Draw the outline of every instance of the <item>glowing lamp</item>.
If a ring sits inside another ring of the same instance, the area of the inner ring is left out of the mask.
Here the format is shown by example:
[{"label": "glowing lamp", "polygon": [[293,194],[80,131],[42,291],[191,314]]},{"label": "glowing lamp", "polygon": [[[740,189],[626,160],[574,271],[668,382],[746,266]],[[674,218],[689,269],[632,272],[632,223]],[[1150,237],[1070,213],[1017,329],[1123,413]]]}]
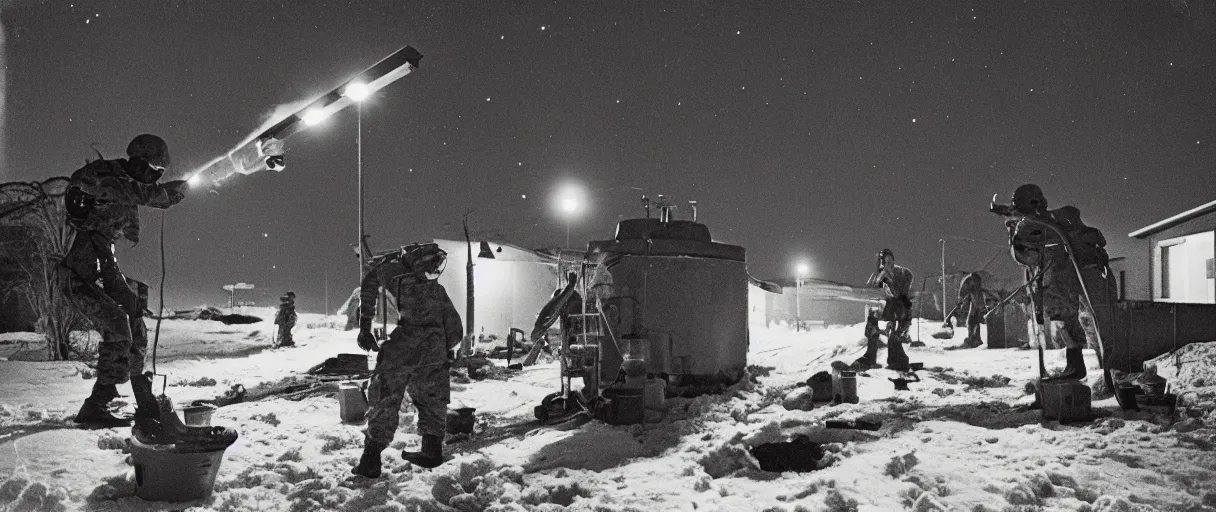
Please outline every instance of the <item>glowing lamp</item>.
[{"label": "glowing lamp", "polygon": [[369,96],[371,92],[366,84],[360,82],[356,82],[346,86],[343,92],[343,95],[356,102],[361,102]]},{"label": "glowing lamp", "polygon": [[324,120],[328,115],[326,112],[320,109],[313,109],[304,113],[302,119],[305,125],[310,126],[315,126]]}]

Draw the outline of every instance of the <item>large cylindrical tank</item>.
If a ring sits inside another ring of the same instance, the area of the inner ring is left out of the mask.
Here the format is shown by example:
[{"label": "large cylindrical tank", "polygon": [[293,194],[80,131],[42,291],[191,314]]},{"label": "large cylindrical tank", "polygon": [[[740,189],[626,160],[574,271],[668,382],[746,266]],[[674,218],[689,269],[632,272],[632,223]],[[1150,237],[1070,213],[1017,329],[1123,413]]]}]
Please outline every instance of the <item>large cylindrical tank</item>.
[{"label": "large cylindrical tank", "polygon": [[[684,380],[711,380],[734,382],[742,377],[748,349],[747,278],[744,248],[737,246],[713,242],[705,225],[688,221],[663,221],[648,218],[621,221],[614,240],[591,242],[589,252],[602,256],[611,277],[611,292],[605,303],[605,312],[614,335],[618,338],[644,338],[649,346],[648,373],[665,374]],[[601,376],[605,384],[616,378],[622,357],[610,341],[605,343]]]}]

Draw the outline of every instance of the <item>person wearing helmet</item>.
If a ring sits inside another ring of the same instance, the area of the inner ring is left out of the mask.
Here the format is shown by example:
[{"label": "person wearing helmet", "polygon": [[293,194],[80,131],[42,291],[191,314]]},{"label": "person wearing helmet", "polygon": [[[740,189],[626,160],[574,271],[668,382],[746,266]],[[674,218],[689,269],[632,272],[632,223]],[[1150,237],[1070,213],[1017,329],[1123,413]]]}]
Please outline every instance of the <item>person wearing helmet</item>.
[{"label": "person wearing helmet", "polygon": [[181,201],[186,187],[186,181],[156,183],[170,162],[167,144],[160,137],[144,134],[133,139],[127,149],[127,159],[95,160],[72,174],[64,197],[68,224],[76,229],[74,241],[58,267],[57,278],[59,287],[83,316],[89,319],[102,338],[98,345],[97,381],[75,418],[76,423],[100,427],[126,425],[130,421],[111,415],[107,404],[118,396],[117,385],[131,380],[137,399],[136,419],[158,416],[159,410],[151,393],[150,378],[142,376],[147,333],[142,318],[146,302],[147,286],[125,277],[119,269],[112,246],[122,237],[136,244],[139,239],[138,206],[166,209]]},{"label": "person wearing helmet", "polygon": [[886,329],[888,333],[887,367],[899,371],[906,371],[909,367],[909,360],[903,348],[903,343],[910,340],[907,333],[911,324],[911,301],[909,296],[914,274],[909,269],[895,264],[893,251],[884,248],[878,255],[878,267],[867,281],[867,286],[883,288],[888,296],[884,301],[882,319],[887,322]]},{"label": "person wearing helmet", "polygon": [[289,291],[280,298],[280,305],[275,317],[274,323],[278,325],[277,342],[277,346],[282,347],[295,347],[292,337],[292,330],[297,321],[298,317],[295,308],[295,295],[293,291]]},{"label": "person wearing helmet", "polygon": [[[446,430],[447,405],[450,401],[449,352],[464,339],[462,321],[445,289],[436,281],[446,262],[446,253],[434,243],[407,245],[399,252],[374,260],[361,285],[359,348],[378,352],[375,369],[369,385],[370,407],[368,411],[365,447],[358,465],[351,470],[353,474],[375,479],[381,475],[381,452],[391,443],[399,421],[399,410],[405,394],[409,395],[418,413],[418,429],[422,439],[421,451],[404,451],[401,457],[417,466],[432,468],[442,464],[442,443]],[[392,330],[387,341],[378,347],[372,328],[380,287],[384,287],[396,300],[399,311],[398,325]]]},{"label": "person wearing helmet", "polygon": [[[1069,206],[1049,211],[1047,200],[1038,186],[1026,183],[1014,191],[1011,204],[1013,216],[1006,223],[1012,257],[1026,268],[1031,279],[1029,290],[1034,300],[1036,322],[1043,326],[1049,340],[1059,340],[1065,347],[1066,368],[1051,380],[1083,379],[1087,374],[1082,352],[1088,342],[1087,334],[1080,321],[1080,308],[1083,289],[1077,273],[1083,278],[1094,308],[1094,319],[1100,333],[1108,333],[1113,312],[1108,311],[1114,300],[1115,287],[1108,265],[1109,259],[1104,248],[1106,242],[1100,231],[1081,223],[1079,209]],[[1058,227],[1060,232],[1044,227],[1043,223]]]}]

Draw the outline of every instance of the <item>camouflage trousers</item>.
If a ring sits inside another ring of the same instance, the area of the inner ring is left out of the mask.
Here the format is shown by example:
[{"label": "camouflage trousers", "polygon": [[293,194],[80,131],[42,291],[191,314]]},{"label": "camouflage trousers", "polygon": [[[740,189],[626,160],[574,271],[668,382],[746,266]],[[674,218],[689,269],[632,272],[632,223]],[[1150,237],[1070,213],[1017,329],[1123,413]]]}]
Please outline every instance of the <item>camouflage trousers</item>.
[{"label": "camouflage trousers", "polygon": [[368,391],[370,408],[366,414],[367,422],[366,436],[369,440],[385,444],[390,444],[399,424],[399,412],[407,392],[417,412],[417,425],[420,434],[443,437],[446,431],[447,406],[450,400],[449,364],[445,362],[419,366],[414,356],[419,352],[410,347],[399,327],[392,332],[389,340],[383,344],[377,358],[376,370],[370,382]]},{"label": "camouflage trousers", "polygon": [[[1088,329],[1082,325],[1081,317],[1083,290],[1077,278],[1077,271],[1069,265],[1046,269],[1043,273],[1042,282],[1036,291],[1039,299],[1040,317],[1049,328],[1049,340],[1059,340],[1066,348],[1085,348],[1095,338],[1091,333],[1096,332],[1098,337],[1109,343],[1108,337],[1112,335],[1113,309],[1117,300],[1117,285],[1111,271],[1104,266],[1080,269],[1080,273],[1093,310],[1090,316],[1093,324]],[[1061,337],[1060,331],[1067,335]]]},{"label": "camouflage trousers", "polygon": [[143,372],[147,348],[147,332],[142,313],[147,304],[148,287],[144,283],[124,277],[116,268],[103,271],[100,287],[97,282],[88,282],[78,277],[70,269],[60,268],[58,274],[61,289],[70,299],[77,309],[101,333],[101,340],[98,344],[97,384],[106,386],[120,384]]},{"label": "camouflage trousers", "polygon": [[289,345],[294,343],[292,336],[292,330],[294,326],[294,323],[290,324],[280,324],[278,327],[278,332],[277,341],[278,345]]},{"label": "camouflage trousers", "polygon": [[891,297],[884,300],[884,305],[881,315],[881,319],[887,322],[886,328],[890,333],[890,340],[904,341],[909,339],[907,332],[911,325],[912,315],[910,299],[906,295],[902,295],[897,297]]}]

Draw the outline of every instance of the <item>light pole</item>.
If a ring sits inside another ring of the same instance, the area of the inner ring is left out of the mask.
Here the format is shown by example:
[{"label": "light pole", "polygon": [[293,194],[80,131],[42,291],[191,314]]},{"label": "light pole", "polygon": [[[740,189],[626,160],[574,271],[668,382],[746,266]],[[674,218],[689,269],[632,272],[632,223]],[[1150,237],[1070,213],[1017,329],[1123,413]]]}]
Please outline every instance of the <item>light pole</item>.
[{"label": "light pole", "polygon": [[799,332],[801,328],[800,301],[800,290],[802,278],[809,273],[809,265],[804,262],[799,262],[796,267],[796,292],[795,296],[796,302],[796,332]]},{"label": "light pole", "polygon": [[355,102],[357,119],[357,136],[356,140],[357,152],[357,234],[356,252],[358,254],[359,266],[358,284],[361,283],[366,270],[366,256],[363,247],[364,234],[363,211],[362,147],[362,131],[361,124],[363,100],[368,97],[370,93],[366,85],[360,82],[356,82],[346,86],[342,94]]}]

